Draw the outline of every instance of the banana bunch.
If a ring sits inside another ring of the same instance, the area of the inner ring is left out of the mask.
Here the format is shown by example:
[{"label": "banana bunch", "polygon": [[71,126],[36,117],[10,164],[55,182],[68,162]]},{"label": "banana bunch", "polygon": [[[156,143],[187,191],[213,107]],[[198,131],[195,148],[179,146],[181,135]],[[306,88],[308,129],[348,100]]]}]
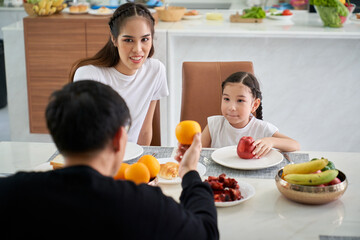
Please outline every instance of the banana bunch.
[{"label": "banana bunch", "polygon": [[286,181],[293,184],[304,185],[309,185],[314,186],[328,183],[335,179],[338,174],[338,170],[332,169],[320,171],[325,168],[329,163],[328,159],[323,158],[321,159],[315,159],[311,161],[303,163],[286,165],[283,170],[282,178]]},{"label": "banana bunch", "polygon": [[65,0],[40,0],[40,1],[36,3],[33,7],[33,11],[39,16],[44,16],[51,15],[57,12],[59,12],[65,8],[66,8],[67,4],[62,2]]}]

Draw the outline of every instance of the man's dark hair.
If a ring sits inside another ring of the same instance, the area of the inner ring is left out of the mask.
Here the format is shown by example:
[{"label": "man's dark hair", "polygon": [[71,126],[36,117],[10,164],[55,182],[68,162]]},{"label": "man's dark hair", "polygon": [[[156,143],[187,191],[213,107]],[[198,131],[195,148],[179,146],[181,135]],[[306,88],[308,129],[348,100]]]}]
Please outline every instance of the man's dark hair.
[{"label": "man's dark hair", "polygon": [[125,102],[119,94],[110,87],[99,82],[88,80],[84,80],[65,85],[61,90],[56,91],[51,95],[49,103],[46,110],[46,116],[47,126],[54,141],[59,151],[64,155],[84,153],[97,151],[103,149],[112,139],[121,126],[126,126],[130,124],[130,117],[129,110]]}]

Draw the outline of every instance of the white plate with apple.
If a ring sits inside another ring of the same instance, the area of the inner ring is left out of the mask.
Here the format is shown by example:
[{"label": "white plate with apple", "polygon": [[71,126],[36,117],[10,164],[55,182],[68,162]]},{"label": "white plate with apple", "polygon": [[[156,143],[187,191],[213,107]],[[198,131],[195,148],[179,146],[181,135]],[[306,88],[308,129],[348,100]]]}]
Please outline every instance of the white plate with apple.
[{"label": "white plate with apple", "polygon": [[223,166],[235,169],[251,170],[262,169],[277,165],[283,160],[283,155],[279,152],[273,149],[269,151],[266,155],[258,159],[254,158],[250,159],[243,159],[238,156],[237,151],[237,145],[220,148],[214,151],[211,156],[214,161],[219,164]]}]

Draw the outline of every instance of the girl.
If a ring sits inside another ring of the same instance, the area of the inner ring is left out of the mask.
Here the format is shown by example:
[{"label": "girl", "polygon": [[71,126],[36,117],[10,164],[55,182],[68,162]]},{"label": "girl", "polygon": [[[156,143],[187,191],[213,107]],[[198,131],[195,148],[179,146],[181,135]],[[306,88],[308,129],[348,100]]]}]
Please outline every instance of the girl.
[{"label": "girl", "polygon": [[241,137],[246,136],[250,136],[254,138],[256,147],[253,153],[258,158],[267,154],[272,148],[276,148],[282,151],[292,151],[299,150],[300,146],[298,142],[280,133],[276,127],[270,123],[266,122],[262,120],[262,103],[261,105],[262,96],[258,81],[251,73],[241,72],[237,72],[228,77],[222,84],[222,97],[221,108],[222,116],[213,116],[208,118],[208,123],[202,134],[202,143],[203,147],[211,147],[216,148],[233,145],[237,145]]},{"label": "girl", "polygon": [[136,142],[141,145],[149,145],[152,138],[152,121],[157,100],[168,95],[165,67],[159,60],[150,58],[154,53],[153,39],[154,35],[154,19],[146,7],[140,4],[132,3],[127,3],[120,6],[114,13],[109,22],[110,32],[110,38],[106,44],[94,57],[83,59],[74,64],[71,72],[70,79],[76,81],[88,79],[100,82],[110,86],[120,94],[125,100],[129,108],[132,121],[132,125],[128,134],[130,142]]}]

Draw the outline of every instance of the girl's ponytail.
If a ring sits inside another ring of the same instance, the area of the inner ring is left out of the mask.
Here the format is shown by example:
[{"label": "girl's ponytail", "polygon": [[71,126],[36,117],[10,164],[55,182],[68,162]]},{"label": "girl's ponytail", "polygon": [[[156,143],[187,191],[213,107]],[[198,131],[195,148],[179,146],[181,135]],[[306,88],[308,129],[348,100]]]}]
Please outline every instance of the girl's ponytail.
[{"label": "girl's ponytail", "polygon": [[260,102],[260,104],[256,111],[255,112],[255,117],[258,119],[263,120],[262,111],[262,102]]}]

